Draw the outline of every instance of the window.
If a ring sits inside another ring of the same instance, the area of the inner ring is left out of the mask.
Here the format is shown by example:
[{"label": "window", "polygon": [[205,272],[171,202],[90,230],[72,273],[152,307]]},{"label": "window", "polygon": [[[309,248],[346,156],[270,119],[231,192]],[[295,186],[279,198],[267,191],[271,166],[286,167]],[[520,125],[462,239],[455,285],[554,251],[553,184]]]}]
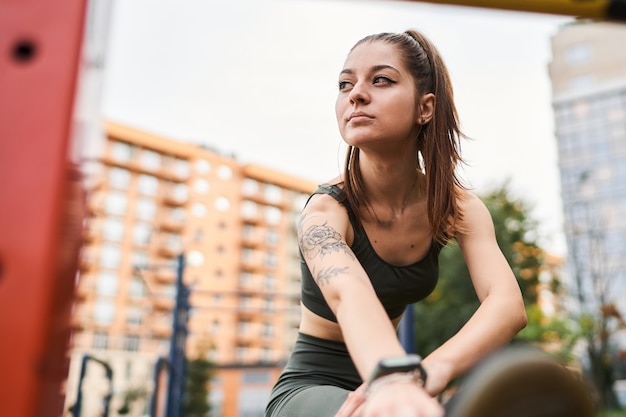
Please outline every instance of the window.
[{"label": "window", "polygon": [[152,232],[152,228],[149,224],[143,223],[136,223],[133,230],[133,235],[134,243],[138,245],[145,245],[149,244]]},{"label": "window", "polygon": [[239,393],[238,402],[239,417],[263,417],[264,415],[265,404],[269,401],[270,394],[270,390],[263,388],[242,388]]},{"label": "window", "polygon": [[99,324],[110,324],[113,322],[115,310],[115,306],[113,302],[109,300],[103,299],[99,299],[95,302],[94,309],[94,321]]},{"label": "window", "polygon": [[171,209],[170,215],[171,219],[177,222],[183,222],[185,219],[185,210],[179,207],[172,210]]},{"label": "window", "polygon": [[238,333],[241,334],[245,334],[248,330],[250,326],[250,325],[249,321],[243,320],[238,323]]},{"label": "window", "polygon": [[96,286],[96,291],[98,295],[105,296],[113,296],[116,294],[118,285],[118,278],[116,273],[107,271],[101,271],[98,276]]},{"label": "window", "polygon": [[210,188],[209,182],[207,180],[203,179],[196,179],[193,185],[193,188],[196,193],[201,194],[205,194],[209,192]]},{"label": "window", "polygon": [[256,217],[258,212],[258,208],[257,204],[251,201],[244,201],[241,206],[242,217],[248,219]]},{"label": "window", "polygon": [[264,216],[266,221],[270,224],[271,224],[275,225],[280,223],[282,217],[282,213],[280,209],[279,209],[275,207],[269,206],[265,208],[265,211]]},{"label": "window", "polygon": [[276,254],[272,252],[268,252],[266,255],[266,266],[271,267],[275,267],[277,264],[277,258]]},{"label": "window", "polygon": [[135,268],[140,269],[144,269],[148,267],[149,265],[149,260],[150,258],[148,253],[139,251],[135,251],[132,255],[132,266]]},{"label": "window", "polygon": [[269,347],[265,346],[266,347],[263,347],[261,352],[261,356],[260,360],[263,362],[271,362],[272,360],[272,351]]},{"label": "window", "polygon": [[123,215],[126,213],[127,207],[127,200],[126,196],[123,192],[115,191],[111,191],[107,196],[104,205],[104,209],[108,214]]},{"label": "window", "polygon": [[133,147],[126,143],[117,141],[112,144],[111,151],[112,158],[116,161],[123,162],[129,161],[131,159],[133,151]]},{"label": "window", "polygon": [[237,345],[235,352],[236,360],[241,362],[245,361],[246,357],[248,353],[248,348],[245,346],[240,346],[242,345],[238,346]]},{"label": "window", "polygon": [[229,210],[231,205],[229,200],[227,197],[221,196],[217,198],[216,199],[214,205],[217,210],[224,212]]},{"label": "window", "polygon": [[100,266],[107,268],[116,268],[119,266],[121,259],[121,253],[120,249],[117,245],[111,244],[104,244],[101,249],[100,256]]},{"label": "window", "polygon": [[182,235],[169,233],[166,235],[166,239],[165,243],[167,248],[172,251],[177,252],[181,252],[182,250],[182,241],[181,236]]},{"label": "window", "polygon": [[136,212],[137,217],[144,220],[151,220],[155,218],[157,206],[153,200],[142,198],[137,201]]},{"label": "window", "polygon": [[583,63],[588,62],[592,57],[592,49],[590,44],[584,43],[579,43],[571,46],[567,48],[566,53],[566,57],[568,64],[573,65],[579,65]]},{"label": "window", "polygon": [[109,183],[112,187],[117,188],[124,189],[128,187],[130,182],[131,175],[129,171],[121,168],[114,167],[110,168],[108,177],[109,179]]},{"label": "window", "polygon": [[132,306],[128,308],[127,315],[127,323],[131,325],[138,325],[142,324],[143,320],[143,310],[138,307]]},{"label": "window", "polygon": [[124,338],[124,342],[123,349],[129,351],[138,351],[139,347],[139,336],[135,335],[126,335]]},{"label": "window", "polygon": [[194,203],[191,209],[193,215],[198,218],[202,218],[206,216],[208,212],[207,206],[202,203],[196,202],[198,203]]},{"label": "window", "polygon": [[209,173],[211,169],[211,165],[210,162],[205,159],[198,159],[194,164],[194,168],[197,173],[205,175]]},{"label": "window", "polygon": [[129,289],[129,293],[132,298],[140,298],[144,297],[146,292],[145,285],[142,279],[138,277],[133,277],[130,282]]},{"label": "window", "polygon": [[184,184],[176,184],[172,186],[171,190],[171,194],[174,199],[178,201],[186,201],[188,197],[188,189],[186,185]]},{"label": "window", "polygon": [[242,190],[243,194],[247,196],[251,196],[256,194],[258,193],[259,185],[257,181],[250,179],[245,179],[242,184]]},{"label": "window", "polygon": [[100,331],[96,331],[93,336],[93,348],[96,349],[107,349],[108,347],[108,334],[105,332]]},{"label": "window", "polygon": [[159,168],[161,164],[161,157],[159,153],[149,150],[144,150],[141,154],[140,159],[140,163],[142,167],[152,170],[155,170]]},{"label": "window", "polygon": [[188,161],[181,159],[175,159],[174,164],[174,172],[180,177],[181,177],[185,178],[189,176],[189,166]]},{"label": "window", "polygon": [[253,281],[253,276],[251,273],[247,272],[242,272],[240,276],[240,285],[242,286],[246,286],[250,285]]},{"label": "window", "polygon": [[266,243],[267,243],[271,245],[276,245],[278,242],[278,233],[276,230],[270,229],[271,230],[267,230],[266,237]]},{"label": "window", "polygon": [[242,380],[243,384],[269,384],[271,380],[271,376],[269,372],[263,371],[243,371],[242,374]]},{"label": "window", "polygon": [[275,185],[269,184],[268,183],[265,187],[264,193],[265,197],[266,200],[272,203],[279,203],[282,199],[283,190],[279,187]]},{"label": "window", "polygon": [[175,299],[177,294],[177,286],[174,284],[163,284],[161,288],[161,293],[166,297],[170,299]]},{"label": "window", "polygon": [[159,180],[155,176],[142,174],[138,179],[138,187],[140,194],[152,196],[156,195],[158,191],[159,185]]},{"label": "window", "polygon": [[104,239],[112,241],[120,241],[123,239],[124,231],[124,224],[122,220],[110,217],[110,218],[105,219],[103,227],[103,235]]},{"label": "window", "polygon": [[223,180],[227,180],[231,178],[233,174],[232,170],[229,166],[225,165],[221,165],[218,169],[217,173],[219,178]]}]

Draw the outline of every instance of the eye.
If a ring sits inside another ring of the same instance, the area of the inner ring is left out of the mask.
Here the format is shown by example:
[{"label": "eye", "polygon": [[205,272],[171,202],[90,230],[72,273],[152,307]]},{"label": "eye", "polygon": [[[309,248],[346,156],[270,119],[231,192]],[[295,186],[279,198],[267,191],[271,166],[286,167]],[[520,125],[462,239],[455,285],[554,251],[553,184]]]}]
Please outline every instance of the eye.
[{"label": "eye", "polygon": [[389,84],[395,84],[395,81],[394,81],[386,76],[379,75],[379,76],[374,77],[373,82],[373,84],[380,84],[384,85]]},{"label": "eye", "polygon": [[350,86],[350,82],[346,81],[339,81],[338,83],[338,87],[340,91],[342,91],[346,89]]}]

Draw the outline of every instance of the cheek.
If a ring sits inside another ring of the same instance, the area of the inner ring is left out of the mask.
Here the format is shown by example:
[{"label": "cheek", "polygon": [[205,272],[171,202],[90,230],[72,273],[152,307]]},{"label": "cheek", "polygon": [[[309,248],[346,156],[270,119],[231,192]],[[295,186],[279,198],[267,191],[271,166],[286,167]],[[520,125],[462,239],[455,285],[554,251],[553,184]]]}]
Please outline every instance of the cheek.
[{"label": "cheek", "polygon": [[342,102],[341,98],[337,98],[335,105],[335,114],[337,123],[341,129],[343,123],[343,119],[345,108],[345,107],[342,103]]},{"label": "cheek", "polygon": [[339,97],[337,97],[335,105],[335,114],[338,122],[340,120],[341,116],[341,98]]}]

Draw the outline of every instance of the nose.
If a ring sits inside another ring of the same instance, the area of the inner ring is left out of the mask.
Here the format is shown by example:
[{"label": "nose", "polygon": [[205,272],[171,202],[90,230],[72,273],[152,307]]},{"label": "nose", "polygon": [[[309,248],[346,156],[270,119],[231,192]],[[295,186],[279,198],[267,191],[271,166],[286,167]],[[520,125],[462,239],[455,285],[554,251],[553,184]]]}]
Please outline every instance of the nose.
[{"label": "nose", "polygon": [[350,92],[349,97],[351,104],[355,104],[359,103],[361,104],[369,102],[369,95],[365,86],[361,82],[357,82],[353,87]]}]

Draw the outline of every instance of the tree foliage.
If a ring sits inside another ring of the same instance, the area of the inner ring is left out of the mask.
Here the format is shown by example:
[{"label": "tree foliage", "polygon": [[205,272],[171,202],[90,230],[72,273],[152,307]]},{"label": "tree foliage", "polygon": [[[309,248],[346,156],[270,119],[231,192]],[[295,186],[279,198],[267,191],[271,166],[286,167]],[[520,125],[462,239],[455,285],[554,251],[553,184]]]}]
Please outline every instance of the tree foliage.
[{"label": "tree foliage", "polygon": [[208,349],[203,344],[199,344],[197,356],[193,359],[187,361],[186,376],[186,389],[184,399],[184,415],[187,417],[204,417],[208,416],[211,409],[211,405],[209,399],[209,383],[213,377],[214,365],[207,357]]},{"label": "tree foliage", "polygon": [[[496,238],[501,251],[511,267],[521,289],[529,318],[529,325],[519,337],[532,342],[544,342],[554,337],[561,338],[570,333],[565,324],[556,321],[552,323],[553,327],[545,327],[547,320],[537,305],[539,279],[545,259],[545,252],[538,246],[537,223],[529,215],[530,208],[523,201],[512,198],[508,189],[508,183],[481,197],[489,211],[493,220]],[[474,290],[466,264],[458,244],[453,241],[440,251],[440,276],[437,288],[427,299],[415,305],[415,315],[417,350],[424,357],[455,334],[469,319],[479,306],[479,301]],[[550,285],[556,287],[558,281],[554,280]]]}]

